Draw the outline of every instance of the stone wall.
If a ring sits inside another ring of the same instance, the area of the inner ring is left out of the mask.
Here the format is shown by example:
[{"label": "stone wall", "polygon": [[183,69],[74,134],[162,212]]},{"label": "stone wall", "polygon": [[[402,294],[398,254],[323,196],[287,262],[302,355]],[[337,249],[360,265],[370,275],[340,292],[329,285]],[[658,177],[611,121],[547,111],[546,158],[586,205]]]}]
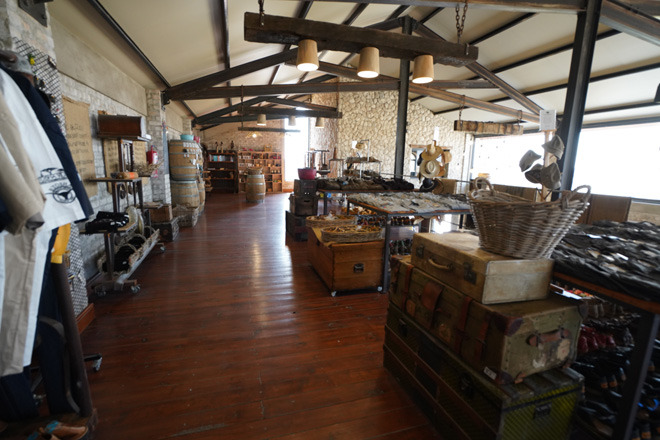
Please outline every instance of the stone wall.
[{"label": "stone wall", "polygon": [[[273,147],[273,151],[283,151],[284,147],[284,133],[264,132],[254,132],[238,131],[241,123],[227,123],[202,131],[201,140],[210,150],[215,150],[216,146],[221,149],[229,149],[232,142],[233,141],[236,148],[241,149],[243,148],[257,150],[263,150],[263,147],[267,145]],[[284,128],[284,120],[268,120],[266,127],[273,128]],[[243,125],[247,127],[255,127],[255,122],[250,122]]]},{"label": "stone wall", "polygon": [[[338,135],[339,157],[344,158],[356,155],[351,149],[351,141],[368,139],[370,143],[370,156],[374,157],[382,162],[381,171],[384,175],[394,173],[398,96],[398,91],[382,91],[380,92],[344,93],[340,95],[340,109],[343,116],[338,122]],[[404,175],[409,175],[410,169],[411,145],[426,145],[433,142],[434,127],[439,127],[440,137],[438,143],[445,147],[450,147],[453,159],[449,167],[449,178],[460,179],[468,173],[463,164],[464,153],[472,141],[472,136],[453,131],[453,122],[434,114],[419,104],[409,102],[406,142],[406,152],[404,162]]]},{"label": "stone wall", "polygon": [[[97,176],[105,176],[105,170],[102,141],[97,136],[97,116],[99,111],[104,111],[109,114],[118,115],[143,116],[128,107],[65,75],[60,73],[60,81],[63,96],[89,104],[89,111],[95,166]],[[81,236],[81,244],[85,258],[84,265],[86,278],[89,278],[97,272],[96,261],[103,253],[104,248],[102,234]],[[94,211],[112,211],[112,199],[106,184],[98,184],[98,194],[90,198]],[[152,201],[152,190],[151,185],[144,185],[143,192],[145,201]],[[123,201],[122,206],[126,206],[127,202]]]},{"label": "stone wall", "polygon": [[[328,159],[332,158],[335,150],[338,144],[339,126],[339,119],[324,119],[324,128],[315,128],[316,119],[312,119],[309,136],[310,141],[308,146],[313,150],[329,150]],[[312,103],[337,108],[337,93],[333,94],[318,94],[312,96]]]},{"label": "stone wall", "polygon": [[[29,44],[40,51],[54,57],[55,53],[52,35],[50,26],[44,27],[20,8],[17,0],[0,0],[0,48],[10,50],[12,50],[13,46],[12,38],[19,39]],[[46,7],[46,14],[48,23],[50,23],[50,16]]]}]

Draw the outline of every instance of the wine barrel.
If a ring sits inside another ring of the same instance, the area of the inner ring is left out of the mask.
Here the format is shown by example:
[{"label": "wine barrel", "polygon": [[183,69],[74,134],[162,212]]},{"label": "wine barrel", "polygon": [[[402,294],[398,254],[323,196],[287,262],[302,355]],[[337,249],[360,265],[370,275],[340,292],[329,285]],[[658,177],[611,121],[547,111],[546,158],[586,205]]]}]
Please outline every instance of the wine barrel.
[{"label": "wine barrel", "polygon": [[253,175],[247,175],[246,184],[246,198],[247,202],[263,202],[265,198],[265,192],[266,192],[264,174],[255,174]]},{"label": "wine barrel", "polygon": [[202,151],[197,142],[180,140],[168,140],[170,175],[171,179],[183,181],[190,180],[196,180],[199,175],[203,165],[203,160]]},{"label": "wine barrel", "polygon": [[191,208],[195,208],[199,206],[200,202],[198,185],[196,180],[181,181],[171,180],[170,183],[172,198],[172,202],[176,205],[184,205]]}]

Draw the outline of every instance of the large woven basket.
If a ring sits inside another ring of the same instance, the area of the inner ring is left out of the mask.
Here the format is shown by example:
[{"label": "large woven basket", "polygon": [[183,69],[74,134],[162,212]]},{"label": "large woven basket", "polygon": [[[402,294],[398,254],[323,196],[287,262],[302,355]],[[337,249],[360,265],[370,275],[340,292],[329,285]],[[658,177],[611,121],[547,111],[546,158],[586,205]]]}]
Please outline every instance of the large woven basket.
[{"label": "large woven basket", "polygon": [[338,226],[326,227],[321,229],[322,239],[324,242],[347,243],[357,243],[381,240],[381,235],[382,229],[377,226],[368,226],[350,225],[348,226]]},{"label": "large woven basket", "polygon": [[316,228],[320,228],[334,226],[338,226],[353,225],[357,224],[357,216],[349,215],[351,216],[343,215],[322,215],[318,216],[310,216],[306,217],[305,226]]},{"label": "large woven basket", "polygon": [[[571,225],[578,219],[588,206],[590,186],[581,186],[572,191],[562,191],[560,199],[548,202],[534,202],[509,194],[495,191],[487,179],[477,179],[475,187],[480,188],[485,185],[485,189],[477,189],[468,195],[472,214],[479,234],[481,248],[492,253],[523,259],[549,258],[554,249],[566,234]],[[586,193],[579,193],[581,189],[586,189]]]}]

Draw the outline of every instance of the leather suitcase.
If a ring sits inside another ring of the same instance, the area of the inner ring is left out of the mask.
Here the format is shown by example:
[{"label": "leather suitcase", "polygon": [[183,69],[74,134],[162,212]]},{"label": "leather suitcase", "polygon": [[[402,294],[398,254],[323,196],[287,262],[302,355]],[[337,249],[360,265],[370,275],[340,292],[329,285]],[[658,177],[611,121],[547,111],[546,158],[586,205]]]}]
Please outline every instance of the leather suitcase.
[{"label": "leather suitcase", "polygon": [[325,284],[331,290],[331,295],[335,296],[337,291],[343,291],[378,287],[379,292],[382,280],[384,240],[360,243],[330,243],[322,242],[321,228],[308,228],[308,259]]},{"label": "leather suitcase", "polygon": [[535,373],[566,365],[575,360],[577,353],[577,341],[582,321],[587,312],[586,304],[579,300],[552,293],[547,299],[485,306],[403,260],[393,274],[393,285],[390,291],[390,300],[437,339],[446,345],[466,362],[498,383],[510,383]]},{"label": "leather suitcase", "polygon": [[390,305],[387,318],[384,349],[384,365],[401,384],[437,427],[443,438],[456,439],[495,440],[553,440],[566,439],[569,433],[575,405],[581,394],[583,377],[569,368],[557,368],[525,378],[521,383],[506,385],[496,385],[466,364],[436,340],[395,306]]},{"label": "leather suitcase", "polygon": [[502,303],[546,298],[554,261],[548,259],[520,260],[494,254],[480,249],[478,237],[464,233],[449,233],[445,234],[427,233],[418,233],[413,236],[412,263],[421,269],[465,294],[484,304]]}]

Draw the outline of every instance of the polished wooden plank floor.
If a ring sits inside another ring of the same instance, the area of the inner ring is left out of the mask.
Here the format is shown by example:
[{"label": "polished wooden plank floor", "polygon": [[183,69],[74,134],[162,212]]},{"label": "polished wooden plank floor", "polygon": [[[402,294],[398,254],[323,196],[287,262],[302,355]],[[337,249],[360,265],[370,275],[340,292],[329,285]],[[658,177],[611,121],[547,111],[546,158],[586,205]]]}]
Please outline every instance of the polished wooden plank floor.
[{"label": "polished wooden plank floor", "polygon": [[166,253],[155,249],[135,274],[142,288],[138,294],[118,293],[95,299],[97,318],[81,336],[85,353],[101,352],[104,358],[100,372],[89,372],[92,396],[100,417],[95,439],[288,439],[343,439],[422,440],[439,438],[427,420],[381,364],[387,296],[376,292],[332,297],[306,259],[306,242],[295,242],[285,233],[284,214],[288,206],[288,194],[268,195],[264,204],[248,204],[241,195],[212,194],[196,228],[183,228],[177,241],[168,244]]}]

